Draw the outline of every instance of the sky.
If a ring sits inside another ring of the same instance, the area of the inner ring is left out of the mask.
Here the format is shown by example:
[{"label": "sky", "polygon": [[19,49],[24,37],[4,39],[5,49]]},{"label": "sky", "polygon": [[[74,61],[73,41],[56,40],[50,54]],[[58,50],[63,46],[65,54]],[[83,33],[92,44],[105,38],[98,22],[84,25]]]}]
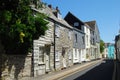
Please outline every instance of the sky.
[{"label": "sky", "polygon": [[42,0],[43,3],[44,1],[47,5],[51,4],[54,8],[58,6],[59,9],[62,15],[62,18],[64,18],[67,14],[69,11],[78,18],[82,21],[85,22],[89,21],[96,20],[100,34],[100,37],[104,42],[109,43],[107,42],[114,43],[115,36],[118,35],[120,27],[120,0]]}]

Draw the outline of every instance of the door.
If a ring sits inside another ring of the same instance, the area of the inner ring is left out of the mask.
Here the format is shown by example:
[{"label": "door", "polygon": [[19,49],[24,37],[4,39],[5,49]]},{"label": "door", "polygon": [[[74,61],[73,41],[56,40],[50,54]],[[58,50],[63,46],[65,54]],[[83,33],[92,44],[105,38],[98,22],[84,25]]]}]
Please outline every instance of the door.
[{"label": "door", "polygon": [[66,68],[66,61],[65,52],[66,54],[65,48],[62,48],[62,53],[63,59],[62,63],[63,61],[63,68]]},{"label": "door", "polygon": [[46,56],[45,57],[46,63],[45,61],[46,68],[46,72],[49,72],[50,70],[50,45],[46,45],[45,47],[46,51],[45,49]]}]

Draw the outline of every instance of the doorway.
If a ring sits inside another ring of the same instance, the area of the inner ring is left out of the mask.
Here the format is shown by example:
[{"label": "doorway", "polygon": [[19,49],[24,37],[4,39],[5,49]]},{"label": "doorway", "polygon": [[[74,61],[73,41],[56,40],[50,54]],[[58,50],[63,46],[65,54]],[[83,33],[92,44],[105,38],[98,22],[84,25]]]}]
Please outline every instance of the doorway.
[{"label": "doorway", "polygon": [[66,68],[66,59],[65,55],[66,53],[66,49],[64,48],[62,48],[62,53],[63,61],[62,59],[63,68]]},{"label": "doorway", "polygon": [[46,68],[46,73],[50,71],[50,45],[45,45],[45,54],[46,52],[45,59],[45,63],[46,67],[45,70]]}]

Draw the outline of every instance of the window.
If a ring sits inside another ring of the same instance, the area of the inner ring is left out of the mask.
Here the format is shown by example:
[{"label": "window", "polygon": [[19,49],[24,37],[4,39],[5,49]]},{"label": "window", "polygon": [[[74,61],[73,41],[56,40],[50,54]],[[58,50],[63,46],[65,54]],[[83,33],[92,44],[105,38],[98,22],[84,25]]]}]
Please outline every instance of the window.
[{"label": "window", "polygon": [[88,33],[88,28],[86,28],[86,33]]},{"label": "window", "polygon": [[59,61],[60,59],[59,54],[60,54],[57,50],[55,53],[55,61]]},{"label": "window", "polygon": [[39,47],[39,60],[40,62],[44,62],[44,47]]},{"label": "window", "polygon": [[75,34],[75,41],[77,44],[77,34]]},{"label": "window", "polygon": [[75,49],[75,59],[77,56],[77,49]]},{"label": "window", "polygon": [[95,45],[95,41],[93,37],[93,45]]},{"label": "window", "polygon": [[88,47],[88,35],[86,35],[86,39],[87,45]]},{"label": "window", "polygon": [[79,26],[79,24],[80,23],[76,22],[75,21],[74,26]]},{"label": "window", "polygon": [[68,35],[68,37],[71,41],[72,36],[72,32],[69,30]]},{"label": "window", "polygon": [[94,36],[94,32],[93,30],[93,34]]},{"label": "window", "polygon": [[84,31],[84,25],[81,25],[81,26],[80,30]]},{"label": "window", "polygon": [[85,40],[83,35],[82,38],[83,44],[85,44]]},{"label": "window", "polygon": [[59,25],[56,24],[55,29],[55,33],[56,37],[60,37],[60,29]]}]

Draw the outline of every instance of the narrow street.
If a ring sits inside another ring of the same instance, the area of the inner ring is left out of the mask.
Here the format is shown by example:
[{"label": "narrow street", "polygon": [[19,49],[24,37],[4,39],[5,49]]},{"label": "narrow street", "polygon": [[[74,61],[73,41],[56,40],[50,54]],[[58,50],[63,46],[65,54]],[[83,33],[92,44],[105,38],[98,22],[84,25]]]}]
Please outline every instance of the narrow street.
[{"label": "narrow street", "polygon": [[[106,60],[104,61],[98,66],[97,66],[94,68],[90,70],[85,73],[84,73],[84,71],[82,71],[78,72],[73,75],[71,75],[61,80],[112,80],[114,68],[114,64],[113,60]],[[83,73],[85,74],[81,75]]]}]

